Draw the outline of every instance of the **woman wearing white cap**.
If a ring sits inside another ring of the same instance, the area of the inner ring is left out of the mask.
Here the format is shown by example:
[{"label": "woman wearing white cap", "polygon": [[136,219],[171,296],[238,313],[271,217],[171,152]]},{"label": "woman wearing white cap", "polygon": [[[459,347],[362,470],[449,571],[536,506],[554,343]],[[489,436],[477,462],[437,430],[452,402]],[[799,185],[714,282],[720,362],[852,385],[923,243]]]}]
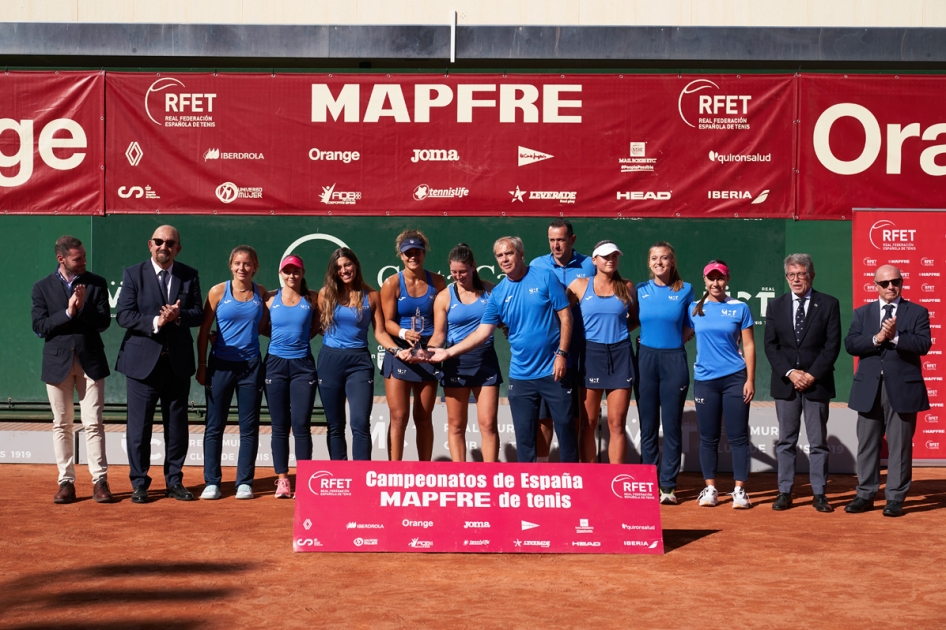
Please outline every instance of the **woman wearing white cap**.
[{"label": "woman wearing white cap", "polygon": [[[749,405],[754,396],[755,354],[753,331],[754,322],[747,305],[728,296],[726,291],[730,276],[728,266],[721,260],[712,260],[703,269],[706,292],[698,302],[692,302],[687,309],[689,325],[696,333],[697,355],[694,367],[694,393],[700,437],[700,462],[706,486],[698,497],[698,505],[712,507],[718,504],[718,492],[715,486],[721,425],[725,419],[726,432],[732,451],[732,461],[735,487],[732,493],[733,508],[749,508],[751,504],[745,490],[750,464],[749,435]],[[738,353],[741,339],[744,354]]]},{"label": "woman wearing white cap", "polygon": [[588,422],[579,426],[579,451],[582,462],[593,462],[596,458],[595,431],[600,413],[602,395],[606,392],[608,421],[610,436],[608,453],[610,462],[614,464],[624,463],[626,448],[626,418],[635,374],[633,352],[628,332],[637,327],[637,304],[633,285],[621,277],[618,271],[619,257],[623,254],[612,241],[606,240],[596,244],[591,257],[597,273],[591,278],[578,278],[567,287],[570,301],[578,304],[585,330],[586,344],[582,369],[585,387],[583,404],[587,413]]},{"label": "woman wearing white cap", "polygon": [[404,439],[411,412],[410,396],[414,396],[413,414],[416,432],[416,442],[419,461],[431,460],[434,437],[432,415],[437,393],[440,370],[433,364],[425,362],[427,344],[433,333],[433,306],[438,293],[447,286],[443,276],[425,270],[423,265],[429,246],[426,236],[418,230],[405,230],[396,238],[396,250],[404,266],[404,270],[384,281],[380,294],[386,329],[398,345],[387,349],[382,366],[387,403],[390,411],[389,454],[391,460],[403,460]]},{"label": "woman wearing white cap", "polygon": [[279,273],[283,288],[268,294],[266,302],[271,339],[265,363],[266,374],[265,391],[271,417],[273,462],[277,477],[275,498],[292,498],[292,492],[288,474],[290,427],[294,436],[296,460],[310,460],[312,455],[312,442],[310,425],[317,385],[316,367],[310,345],[310,339],[319,333],[318,294],[308,289],[303,261],[299,256],[289,255],[282,260]]}]

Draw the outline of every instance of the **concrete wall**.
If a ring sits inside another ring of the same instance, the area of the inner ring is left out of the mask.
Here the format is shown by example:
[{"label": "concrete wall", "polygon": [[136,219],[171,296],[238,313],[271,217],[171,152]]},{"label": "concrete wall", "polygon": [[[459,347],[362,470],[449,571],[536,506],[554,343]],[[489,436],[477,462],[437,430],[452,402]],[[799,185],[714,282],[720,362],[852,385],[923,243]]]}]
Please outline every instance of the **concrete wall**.
[{"label": "concrete wall", "polygon": [[820,27],[946,27],[946,3],[942,0],[800,0],[793,2],[774,2],[768,0],[547,0],[540,2],[529,0],[457,0],[445,3],[435,0],[265,0],[4,0],[0,5],[0,22],[38,22],[212,24],[446,24],[452,10],[457,10],[459,24],[480,25],[515,24],[577,26],[582,25]]}]

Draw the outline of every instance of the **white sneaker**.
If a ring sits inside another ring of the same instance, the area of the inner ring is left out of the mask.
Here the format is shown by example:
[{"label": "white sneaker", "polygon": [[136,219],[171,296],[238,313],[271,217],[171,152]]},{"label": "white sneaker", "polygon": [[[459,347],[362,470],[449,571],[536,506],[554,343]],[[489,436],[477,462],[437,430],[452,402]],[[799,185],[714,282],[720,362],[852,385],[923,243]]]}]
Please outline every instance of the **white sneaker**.
[{"label": "white sneaker", "polygon": [[748,496],[743,487],[739,486],[736,486],[731,494],[733,501],[732,507],[735,509],[746,509],[752,506]]},{"label": "white sneaker", "polygon": [[254,495],[251,486],[248,484],[242,484],[238,486],[235,497],[237,499],[253,499]]},{"label": "white sneaker", "polygon": [[201,494],[199,498],[202,500],[217,500],[221,498],[221,493],[218,486],[213,484],[207,484]]},{"label": "white sneaker", "polygon": [[715,507],[718,503],[718,493],[714,486],[706,486],[701,492],[698,498],[698,505],[705,507]]},{"label": "white sneaker", "polygon": [[675,494],[675,489],[670,489],[665,491],[662,487],[659,492],[660,492],[659,502],[662,504],[677,504],[678,500]]}]

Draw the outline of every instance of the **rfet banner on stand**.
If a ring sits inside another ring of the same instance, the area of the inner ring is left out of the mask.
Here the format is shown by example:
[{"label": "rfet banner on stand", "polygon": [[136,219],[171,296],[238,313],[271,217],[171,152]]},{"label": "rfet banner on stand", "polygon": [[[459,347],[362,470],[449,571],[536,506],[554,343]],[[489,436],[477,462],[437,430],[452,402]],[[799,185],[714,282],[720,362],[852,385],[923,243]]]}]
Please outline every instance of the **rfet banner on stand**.
[{"label": "rfet banner on stand", "polygon": [[47,214],[103,214],[104,180],[104,72],[60,72],[9,72],[0,74],[0,208],[6,213]]},{"label": "rfet banner on stand", "polygon": [[943,356],[942,324],[946,317],[943,304],[946,272],[946,210],[936,212],[896,211],[854,211],[853,228],[853,292],[855,308],[877,300],[878,296],[873,279],[876,267],[890,263],[900,269],[904,280],[901,298],[920,304],[929,310],[932,344],[930,352],[921,359],[923,375],[929,395],[931,410],[918,413],[913,443],[913,460],[946,459],[946,391],[944,381],[946,374],[946,361]]},{"label": "rfet banner on stand", "polygon": [[854,75],[801,75],[799,79],[800,104],[799,183],[799,216],[803,218],[850,218],[850,208],[942,208],[946,196],[946,113],[942,105],[945,81],[943,76]]},{"label": "rfet banner on stand", "polygon": [[787,217],[793,215],[796,83],[793,75],[522,75],[152,74],[110,73],[107,78],[108,142],[107,208],[109,212],[377,215],[656,216]]},{"label": "rfet banner on stand", "polygon": [[299,461],[297,471],[293,545],[294,551],[577,553],[663,553],[655,467],[642,465],[502,464],[435,462],[375,462]]}]

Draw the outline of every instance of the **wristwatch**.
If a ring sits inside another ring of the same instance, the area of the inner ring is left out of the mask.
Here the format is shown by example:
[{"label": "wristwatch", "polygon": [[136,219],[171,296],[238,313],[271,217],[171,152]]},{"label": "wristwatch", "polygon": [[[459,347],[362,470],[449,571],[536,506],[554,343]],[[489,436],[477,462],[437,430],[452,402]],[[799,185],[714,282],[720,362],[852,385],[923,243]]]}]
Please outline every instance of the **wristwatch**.
[{"label": "wristwatch", "polygon": [[555,350],[555,354],[564,358],[568,358],[568,351],[560,349]]}]

